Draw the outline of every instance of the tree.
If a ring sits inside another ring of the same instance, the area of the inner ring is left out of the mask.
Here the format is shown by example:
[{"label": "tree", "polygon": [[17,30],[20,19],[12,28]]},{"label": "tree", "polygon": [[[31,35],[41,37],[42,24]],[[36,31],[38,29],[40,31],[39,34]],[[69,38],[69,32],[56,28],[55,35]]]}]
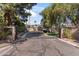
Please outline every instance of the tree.
[{"label": "tree", "polygon": [[28,9],[32,9],[33,6],[37,4],[35,3],[21,3],[15,4],[17,3],[11,4],[12,3],[8,4],[4,3],[6,4],[0,4],[2,8],[2,9],[4,12],[5,13],[9,11],[10,14],[10,12],[14,13],[10,15],[13,16],[11,15],[16,16],[12,18],[16,19],[16,17],[20,17],[22,21],[23,20],[26,20],[27,22],[27,17],[30,15],[32,15],[25,10]]},{"label": "tree", "polygon": [[[12,25],[12,22],[14,22],[16,26],[17,24],[19,31],[22,31],[23,30],[24,31],[24,29],[21,28],[24,28],[25,26],[24,23],[22,23],[22,21],[27,21],[27,19],[29,15],[32,15],[26,11],[26,9],[32,9],[33,6],[36,5],[36,3],[14,3],[12,4],[12,3],[7,4],[7,3],[2,3],[0,4],[0,10],[2,11],[0,12],[1,14],[0,14],[0,27],[1,27],[1,24],[4,26],[5,26],[7,22],[7,25]],[[1,34],[3,31],[1,31]],[[6,19],[6,20],[5,19]],[[2,28],[3,28],[3,27]],[[0,29],[1,30],[1,29]],[[22,29],[22,30],[21,29]]]},{"label": "tree", "polygon": [[[65,23],[66,19],[67,16],[70,14],[70,11],[71,11],[71,5],[70,4],[52,4],[48,7],[42,11],[41,15],[43,16],[43,20],[42,19],[44,26],[52,27],[52,25],[55,25],[56,27],[59,30],[59,36],[61,38],[62,35],[62,31],[61,30],[63,28],[63,23]],[[48,25],[46,25],[48,23]],[[49,25],[49,26],[48,25]]]}]

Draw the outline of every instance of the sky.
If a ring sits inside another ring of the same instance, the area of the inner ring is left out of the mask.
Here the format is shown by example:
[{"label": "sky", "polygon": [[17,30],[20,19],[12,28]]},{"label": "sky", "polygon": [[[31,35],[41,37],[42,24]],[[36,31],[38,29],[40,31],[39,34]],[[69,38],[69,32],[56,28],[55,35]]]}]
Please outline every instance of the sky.
[{"label": "sky", "polygon": [[[37,5],[33,6],[32,10],[29,12],[33,15],[30,16],[30,21],[28,20],[27,24],[31,23],[29,24],[31,25],[40,24],[42,17],[43,16],[39,15],[40,12],[50,5],[50,3],[37,3]],[[35,20],[36,22],[37,23],[34,22]]]}]

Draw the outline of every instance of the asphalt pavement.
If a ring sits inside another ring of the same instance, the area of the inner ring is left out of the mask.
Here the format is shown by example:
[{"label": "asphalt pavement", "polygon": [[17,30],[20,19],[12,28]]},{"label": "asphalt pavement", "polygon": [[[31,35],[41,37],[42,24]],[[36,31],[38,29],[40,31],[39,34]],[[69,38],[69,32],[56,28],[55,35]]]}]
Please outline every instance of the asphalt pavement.
[{"label": "asphalt pavement", "polygon": [[27,40],[23,42],[16,44],[12,45],[13,47],[13,49],[8,52],[12,52],[9,54],[6,53],[5,55],[8,56],[79,56],[79,48],[75,47],[74,46],[61,41],[54,37],[48,37],[43,34],[44,33],[38,32],[32,32],[28,34],[26,38],[27,38]]}]

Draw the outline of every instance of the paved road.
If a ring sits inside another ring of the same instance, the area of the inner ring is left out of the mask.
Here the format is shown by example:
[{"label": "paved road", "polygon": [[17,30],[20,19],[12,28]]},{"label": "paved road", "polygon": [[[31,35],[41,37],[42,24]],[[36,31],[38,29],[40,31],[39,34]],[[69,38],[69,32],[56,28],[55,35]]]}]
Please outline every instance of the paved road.
[{"label": "paved road", "polygon": [[24,41],[26,42],[19,43],[15,45],[12,46],[14,47],[12,51],[11,49],[8,54],[4,54],[6,55],[13,56],[79,56],[79,48],[77,48],[73,46],[66,43],[62,42],[56,38],[52,37],[48,37],[44,35],[43,34],[38,32],[39,33],[35,32],[37,33],[30,33],[27,35],[28,39],[29,40]]}]

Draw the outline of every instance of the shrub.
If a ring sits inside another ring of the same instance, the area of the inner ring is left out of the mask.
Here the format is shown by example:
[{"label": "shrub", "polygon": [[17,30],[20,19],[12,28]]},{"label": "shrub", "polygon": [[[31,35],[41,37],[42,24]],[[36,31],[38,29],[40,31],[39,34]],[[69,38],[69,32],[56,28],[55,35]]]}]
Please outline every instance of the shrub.
[{"label": "shrub", "polygon": [[67,39],[72,39],[72,34],[71,29],[65,28],[63,32],[64,37],[69,38]]},{"label": "shrub", "polygon": [[18,27],[18,32],[24,32],[25,30],[25,26],[22,22]]},{"label": "shrub", "polygon": [[51,36],[56,36],[57,37],[58,36],[58,32],[51,32],[47,34]]},{"label": "shrub", "polygon": [[16,22],[17,28],[17,32],[20,32],[18,33],[23,32],[25,31],[25,24],[18,20]]},{"label": "shrub", "polygon": [[9,34],[9,32],[5,32],[4,31],[0,32],[0,38],[1,40],[5,40]]}]

